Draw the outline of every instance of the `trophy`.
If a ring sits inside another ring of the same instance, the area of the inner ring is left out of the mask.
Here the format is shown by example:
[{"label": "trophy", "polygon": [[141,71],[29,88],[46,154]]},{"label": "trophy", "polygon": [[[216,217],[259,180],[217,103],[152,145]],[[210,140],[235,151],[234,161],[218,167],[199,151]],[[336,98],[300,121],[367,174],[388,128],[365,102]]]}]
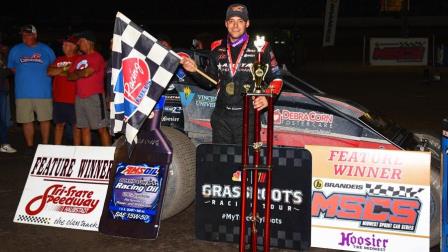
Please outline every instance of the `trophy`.
[{"label": "trophy", "polygon": [[[245,92],[243,92],[244,101],[243,112],[243,128],[242,153],[241,201],[239,252],[246,251],[246,233],[250,233],[250,247],[252,252],[257,252],[257,226],[261,224],[262,219],[259,215],[257,210],[258,204],[258,178],[259,173],[266,173],[265,203],[263,231],[261,235],[263,238],[263,251],[266,252],[270,250],[270,222],[271,188],[271,172],[273,144],[273,106],[274,96],[273,92],[266,92],[266,85],[264,85],[264,79],[269,69],[269,64],[262,64],[261,61],[262,50],[265,45],[265,41],[264,36],[256,36],[254,44],[257,49],[257,57],[255,61],[251,66],[251,71],[253,78],[254,86],[250,93],[250,84],[243,85]],[[249,145],[249,112],[252,105],[251,98],[260,96],[265,96],[268,102],[267,129],[267,141],[265,147],[260,136],[261,128],[261,111],[254,110],[254,142]],[[249,172],[251,175],[252,199],[251,210],[247,203],[247,190],[248,176]],[[262,164],[260,155],[262,147],[266,148],[266,164]],[[249,164],[249,148],[253,148],[253,163]],[[246,229],[246,220],[248,220],[250,225],[249,230]]]},{"label": "trophy", "polygon": [[264,81],[264,79],[269,69],[269,65],[267,64],[262,64],[261,61],[261,56],[262,50],[265,45],[265,37],[263,36],[258,36],[257,34],[254,44],[257,50],[257,57],[256,61],[252,64],[250,65],[250,69],[253,77],[254,85],[253,93],[259,94],[264,93],[264,86],[262,85]]}]

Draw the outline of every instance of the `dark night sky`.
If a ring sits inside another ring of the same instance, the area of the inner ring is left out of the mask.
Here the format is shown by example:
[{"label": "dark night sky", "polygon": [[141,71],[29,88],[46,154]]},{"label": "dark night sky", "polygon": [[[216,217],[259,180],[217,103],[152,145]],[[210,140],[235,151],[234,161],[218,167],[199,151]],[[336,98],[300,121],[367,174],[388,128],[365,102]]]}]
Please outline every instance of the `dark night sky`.
[{"label": "dark night sky", "polygon": [[[237,1],[197,0],[182,1],[176,0],[165,0],[137,1],[133,0],[127,1],[96,1],[92,0],[88,1],[83,0],[73,1],[38,1],[26,0],[20,2],[20,4],[9,3],[10,8],[1,8],[0,13],[6,15],[17,17],[41,19],[44,18],[79,16],[93,16],[103,18],[113,15],[116,11],[120,10],[121,12],[131,14],[135,17],[153,19],[216,19],[223,18],[227,6]],[[300,1],[275,1],[271,2],[261,1],[238,1],[247,5],[251,14],[256,18],[276,16],[295,16],[298,12],[304,15],[307,11],[311,15],[317,12],[314,10],[323,4],[324,0],[304,0]]]},{"label": "dark night sky", "polygon": [[[309,18],[323,18],[325,6],[325,0],[282,0],[260,1],[210,0],[122,0],[100,1],[90,0],[54,1],[45,0],[39,1],[35,0],[9,1],[2,1],[0,9],[0,31],[4,32],[26,23],[33,23],[39,26],[43,25],[51,29],[73,27],[74,29],[85,26],[96,26],[104,28],[113,24],[115,12],[120,11],[137,23],[145,25],[167,22],[196,20],[205,23],[221,23],[224,19],[227,6],[236,2],[245,3],[248,7],[251,20],[286,18],[294,19]],[[339,13],[339,17],[365,17],[380,16],[380,0],[341,0]],[[448,0],[410,0],[410,7],[409,16],[448,16]]]},{"label": "dark night sky", "polygon": [[[275,1],[271,2],[263,1],[245,1],[191,0],[161,0],[97,1],[93,0],[61,1],[35,1],[31,0],[17,1],[9,1],[7,8],[0,7],[0,30],[6,30],[13,26],[28,23],[39,24],[56,28],[71,26],[77,27],[82,26],[98,26],[112,24],[116,12],[120,11],[137,23],[144,25],[187,20],[194,20],[206,23],[211,21],[216,23],[224,20],[226,8],[232,3],[239,2],[247,5],[251,19],[282,18],[317,17],[322,15],[325,0]],[[372,1],[370,0],[341,0],[345,1]]]},{"label": "dark night sky", "polygon": [[9,1],[6,8],[0,8],[0,30],[2,34],[2,40],[12,43],[19,39],[17,33],[21,25],[29,23],[35,24],[42,40],[54,40],[53,37],[86,29],[91,29],[98,33],[111,34],[113,29],[114,16],[118,10],[127,16],[136,23],[143,26],[149,33],[173,33],[173,31],[183,31],[190,30],[195,33],[205,31],[215,31],[224,32],[223,23],[227,6],[238,1],[248,6],[250,18],[253,20],[282,18],[321,17],[325,0],[277,1],[270,2],[262,1],[243,1],[191,0],[185,1],[173,0],[107,1],[82,0],[72,1],[41,1],[25,0],[23,1]]},{"label": "dark night sky", "polygon": [[[297,18],[322,16],[324,9],[325,0],[288,0],[256,1],[202,0],[159,0],[97,1],[93,0],[57,1],[44,1],[28,0],[3,2],[0,11],[1,18],[17,21],[49,21],[58,20],[64,23],[80,17],[89,20],[98,18],[103,19],[111,18],[118,10],[136,19],[164,19],[193,19],[208,20],[212,19],[219,20],[224,18],[226,7],[232,3],[239,2],[247,4],[251,18],[259,19],[268,18]],[[379,14],[380,0],[341,0],[340,16],[373,16]],[[420,15],[446,15],[448,8],[448,0],[410,0],[411,14]]]},{"label": "dark night sky", "polygon": [[[247,4],[252,22],[252,28],[262,20],[266,20],[271,26],[275,26],[278,19],[297,20],[308,18],[323,19],[325,4],[325,0],[283,0],[261,1],[189,0],[136,0],[106,1],[85,0],[59,1],[13,0],[2,2],[0,9],[0,28],[1,40],[12,43],[19,39],[17,32],[20,26],[27,23],[35,24],[41,37],[48,42],[56,38],[71,33],[86,29],[90,29],[103,35],[105,41],[112,32],[115,13],[121,11],[136,23],[143,26],[147,31],[153,34],[164,33],[182,36],[205,31],[218,33],[225,32],[223,23],[227,6],[236,2]],[[372,17],[381,16],[380,9],[380,0],[341,0],[339,13],[339,17]],[[448,0],[410,0],[409,16],[448,16]]]}]

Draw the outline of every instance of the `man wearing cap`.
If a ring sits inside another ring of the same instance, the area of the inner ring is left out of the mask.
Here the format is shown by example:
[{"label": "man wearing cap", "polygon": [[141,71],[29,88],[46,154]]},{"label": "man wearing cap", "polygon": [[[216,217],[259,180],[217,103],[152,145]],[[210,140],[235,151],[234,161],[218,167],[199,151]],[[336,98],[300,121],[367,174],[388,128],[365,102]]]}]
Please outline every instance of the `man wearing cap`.
[{"label": "man wearing cap", "polygon": [[81,138],[80,131],[76,126],[75,104],[76,86],[76,82],[68,80],[67,75],[69,67],[79,58],[77,44],[78,40],[76,36],[71,35],[63,39],[62,46],[63,56],[59,56],[48,69],[48,75],[53,76],[53,120],[55,124],[54,141],[56,145],[62,144],[64,129],[66,123],[71,124],[73,131],[73,145],[80,145]]},{"label": "man wearing cap", "polygon": [[48,66],[56,59],[55,55],[52,49],[46,45],[37,41],[37,29],[32,25],[26,25],[21,28],[22,42],[11,49],[8,59],[8,66],[15,75],[16,118],[18,123],[22,123],[27,148],[26,152],[29,154],[34,154],[34,112],[40,124],[42,143],[48,144],[49,138],[52,115],[52,103],[51,78],[47,73]]},{"label": "man wearing cap", "polygon": [[107,129],[108,118],[106,114],[106,107],[104,95],[104,82],[105,62],[102,56],[94,49],[96,38],[92,32],[86,31],[77,35],[79,48],[83,54],[69,67],[68,79],[76,81],[76,97],[75,101],[76,121],[77,127],[81,129],[81,139],[83,145],[91,145],[91,129],[98,130],[102,146],[109,146],[111,143],[110,136]]},{"label": "man wearing cap", "polygon": [[[251,64],[255,62],[257,58],[257,50],[254,45],[253,40],[247,33],[247,29],[250,24],[247,7],[241,4],[232,4],[227,8],[225,24],[228,32],[227,38],[213,42],[211,46],[210,61],[206,71],[213,79],[218,80],[218,94],[215,108],[212,114],[211,119],[213,143],[228,143],[230,144],[241,143],[242,137],[242,126],[243,100],[242,93],[244,84],[253,84],[252,76],[250,68]],[[279,67],[273,53],[267,41],[262,50],[261,63],[270,65],[264,80],[271,86],[267,90],[279,94],[282,84]],[[186,70],[193,73],[193,77],[202,85],[211,86],[211,82],[197,74],[197,66],[193,59],[185,58],[180,62]],[[262,110],[268,106],[266,97],[260,96],[253,100],[253,109]]]}]

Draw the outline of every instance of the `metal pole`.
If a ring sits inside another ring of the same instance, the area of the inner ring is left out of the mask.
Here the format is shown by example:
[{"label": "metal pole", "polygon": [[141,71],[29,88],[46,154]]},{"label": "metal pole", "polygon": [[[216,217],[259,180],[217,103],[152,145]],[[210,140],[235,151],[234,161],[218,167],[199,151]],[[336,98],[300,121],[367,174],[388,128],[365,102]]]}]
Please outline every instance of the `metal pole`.
[{"label": "metal pole", "polygon": [[259,218],[257,211],[258,199],[258,170],[260,163],[260,154],[261,146],[258,145],[261,139],[260,138],[261,123],[260,118],[261,111],[255,110],[254,117],[254,163],[254,168],[252,171],[252,182],[253,180],[252,187],[252,217],[251,240],[251,248],[253,252],[257,252],[257,229],[256,225]]},{"label": "metal pole", "polygon": [[245,252],[246,236],[246,215],[247,217],[246,211],[247,184],[246,186],[247,179],[247,170],[249,158],[248,151],[249,129],[249,123],[250,97],[244,93],[243,117],[243,128],[242,151],[242,164],[241,187],[241,196],[240,227],[240,231],[239,252]]},{"label": "metal pole", "polygon": [[436,48],[435,35],[433,32],[432,41],[432,66],[435,67],[436,65]]},{"label": "metal pole", "polygon": [[366,36],[364,33],[363,38],[363,48],[362,57],[362,61],[363,65],[366,65]]},{"label": "metal pole", "polygon": [[273,143],[273,115],[274,117],[273,94],[267,97],[268,101],[267,137],[267,142],[266,163],[267,168],[266,177],[265,202],[264,225],[264,241],[263,245],[264,249],[264,252],[268,252],[270,249],[270,219],[271,213],[270,209],[271,203],[271,192],[272,170]]}]

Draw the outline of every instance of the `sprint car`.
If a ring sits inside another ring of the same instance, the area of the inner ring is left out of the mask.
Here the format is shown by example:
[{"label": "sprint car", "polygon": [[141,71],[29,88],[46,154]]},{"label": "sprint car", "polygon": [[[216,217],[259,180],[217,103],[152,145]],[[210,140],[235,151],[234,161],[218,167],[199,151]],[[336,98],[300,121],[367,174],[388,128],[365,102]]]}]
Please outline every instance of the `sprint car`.
[{"label": "sprint car", "polygon": [[[362,106],[354,102],[329,95],[284,69],[283,73],[284,83],[283,90],[276,102],[274,112],[274,144],[279,146],[302,147],[306,145],[318,145],[396,150],[418,150],[431,152],[431,247],[438,244],[440,231],[439,225],[440,203],[440,140],[428,134],[410,131],[401,127],[394,122],[381,118]],[[166,90],[166,101],[162,118],[162,129],[172,143],[174,156],[170,171],[166,194],[171,200],[164,201],[164,211],[161,218],[167,218],[176,214],[186,208],[194,200],[195,154],[195,148],[198,144],[211,142],[211,132],[210,117],[215,105],[217,89],[209,90],[203,89],[180,68]],[[207,63],[207,52],[201,51],[182,50],[193,58],[204,68]],[[266,118],[262,118],[262,140],[265,135]]]}]

